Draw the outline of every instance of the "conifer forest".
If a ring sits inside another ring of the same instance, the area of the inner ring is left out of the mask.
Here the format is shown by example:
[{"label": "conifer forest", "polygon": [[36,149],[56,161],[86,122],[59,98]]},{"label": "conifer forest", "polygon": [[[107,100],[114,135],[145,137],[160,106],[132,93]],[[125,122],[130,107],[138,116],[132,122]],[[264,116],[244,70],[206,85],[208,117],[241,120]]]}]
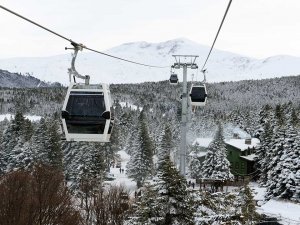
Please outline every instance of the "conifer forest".
[{"label": "conifer forest", "polygon": [[[13,116],[0,121],[0,225],[146,225],[174,225],[247,224],[258,224],[271,218],[259,211],[254,196],[253,184],[266,190],[262,202],[277,200],[300,205],[300,76],[285,77],[261,80],[249,80],[233,82],[207,83],[208,97],[207,106],[188,113],[187,156],[187,174],[184,178],[177,169],[180,140],[181,102],[182,84],[170,86],[169,81],[151,82],[136,84],[114,84],[110,86],[113,104],[115,122],[110,143],[68,142],[62,139],[61,120],[61,110],[67,89],[63,86],[0,88],[0,114],[9,114]],[[236,135],[234,129],[239,129],[251,138],[257,138],[260,143],[251,152],[256,155],[253,167],[254,173],[239,176],[233,172],[233,167],[227,157],[229,153],[225,141]],[[193,144],[197,138],[212,138],[211,142],[206,149],[205,158],[201,159],[201,146]],[[133,186],[118,181],[117,175],[129,180]],[[122,162],[120,152],[129,156],[126,165]],[[39,116],[39,120],[28,120],[27,115]]]}]

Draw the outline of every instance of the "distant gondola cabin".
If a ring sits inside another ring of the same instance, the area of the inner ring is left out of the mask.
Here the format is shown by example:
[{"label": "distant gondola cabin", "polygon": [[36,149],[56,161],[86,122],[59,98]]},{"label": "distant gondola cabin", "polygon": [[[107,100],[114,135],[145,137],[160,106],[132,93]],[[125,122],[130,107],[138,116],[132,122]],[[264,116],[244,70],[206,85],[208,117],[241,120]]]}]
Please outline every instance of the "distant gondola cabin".
[{"label": "distant gondola cabin", "polygon": [[169,81],[171,85],[176,85],[180,82],[179,81],[177,74],[171,74]]}]

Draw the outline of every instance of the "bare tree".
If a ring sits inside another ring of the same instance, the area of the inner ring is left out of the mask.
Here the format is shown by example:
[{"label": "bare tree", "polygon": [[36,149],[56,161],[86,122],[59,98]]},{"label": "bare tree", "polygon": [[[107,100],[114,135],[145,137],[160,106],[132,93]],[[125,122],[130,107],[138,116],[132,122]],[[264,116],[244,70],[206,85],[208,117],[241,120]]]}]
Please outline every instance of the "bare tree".
[{"label": "bare tree", "polygon": [[92,212],[94,216],[95,221],[94,222],[95,225],[122,225],[125,219],[129,212],[131,206],[129,196],[129,192],[122,186],[111,186],[105,190],[99,190],[93,197],[93,201]]},{"label": "bare tree", "polygon": [[32,191],[35,198],[35,207],[38,214],[36,218],[35,224],[42,225],[46,224],[49,225],[54,225],[59,224],[68,225],[79,224],[80,220],[80,216],[78,211],[74,210],[73,202],[72,202],[70,193],[64,182],[63,175],[60,171],[51,169],[53,168],[42,166],[37,166],[34,171],[33,174]]},{"label": "bare tree", "polygon": [[64,183],[62,173],[51,168],[39,165],[35,167],[32,173],[21,171],[12,172],[0,178],[0,217],[1,225],[77,225],[81,224],[81,218],[79,212],[74,207],[72,202],[70,193]]},{"label": "bare tree", "polygon": [[30,174],[26,172],[20,171],[18,172],[13,172],[1,177],[0,186],[0,220],[2,225],[26,225],[33,224],[34,216],[34,212],[33,208],[34,202],[31,193],[31,184],[32,178]]}]

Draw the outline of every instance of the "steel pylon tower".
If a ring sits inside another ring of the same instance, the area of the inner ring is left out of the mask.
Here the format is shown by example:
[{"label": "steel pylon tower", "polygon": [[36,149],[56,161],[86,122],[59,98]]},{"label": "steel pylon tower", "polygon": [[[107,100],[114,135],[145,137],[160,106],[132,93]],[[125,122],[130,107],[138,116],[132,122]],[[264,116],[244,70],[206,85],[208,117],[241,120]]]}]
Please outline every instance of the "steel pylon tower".
[{"label": "steel pylon tower", "polygon": [[186,145],[187,127],[187,113],[188,105],[187,84],[187,70],[188,68],[193,69],[198,69],[198,67],[196,63],[195,62],[198,56],[194,55],[173,55],[173,58],[174,56],[176,62],[172,65],[172,68],[177,69],[183,69],[183,79],[182,100],[182,104],[181,125],[181,141],[179,159],[180,157],[180,171],[181,175],[186,176],[186,151],[187,143]]}]

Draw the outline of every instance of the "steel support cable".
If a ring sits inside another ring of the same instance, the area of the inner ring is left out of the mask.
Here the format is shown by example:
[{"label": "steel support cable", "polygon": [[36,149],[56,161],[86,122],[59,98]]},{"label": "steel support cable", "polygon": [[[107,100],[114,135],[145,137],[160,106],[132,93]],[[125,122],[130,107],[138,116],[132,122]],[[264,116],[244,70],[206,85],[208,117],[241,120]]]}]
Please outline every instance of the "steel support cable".
[{"label": "steel support cable", "polygon": [[158,66],[145,64],[137,62],[122,58],[108,54],[107,53],[101,52],[97,50],[92,49],[85,46],[82,47],[90,51],[104,55],[115,59],[124,61],[129,63],[133,63],[134,64],[148,67],[159,68],[166,68],[170,66]]},{"label": "steel support cable", "polygon": [[81,46],[81,47],[93,52],[104,55],[105,56],[110,57],[115,59],[124,61],[130,63],[143,66],[155,68],[166,68],[170,66],[162,66],[150,65],[142,63],[137,62],[119,57],[112,55],[96,50],[89,48],[70,39],[56,32],[29,19],[7,8],[1,5],[0,4],[0,8],[28,22],[45,30],[63,39],[68,41],[72,44]]},{"label": "steel support cable", "polygon": [[226,10],[220,25],[214,40],[209,52],[209,53],[201,70],[202,71],[203,71],[209,58],[211,53],[213,49],[219,34],[221,29],[226,17],[229,10],[230,6],[232,2],[232,0],[229,1],[229,2]]}]

